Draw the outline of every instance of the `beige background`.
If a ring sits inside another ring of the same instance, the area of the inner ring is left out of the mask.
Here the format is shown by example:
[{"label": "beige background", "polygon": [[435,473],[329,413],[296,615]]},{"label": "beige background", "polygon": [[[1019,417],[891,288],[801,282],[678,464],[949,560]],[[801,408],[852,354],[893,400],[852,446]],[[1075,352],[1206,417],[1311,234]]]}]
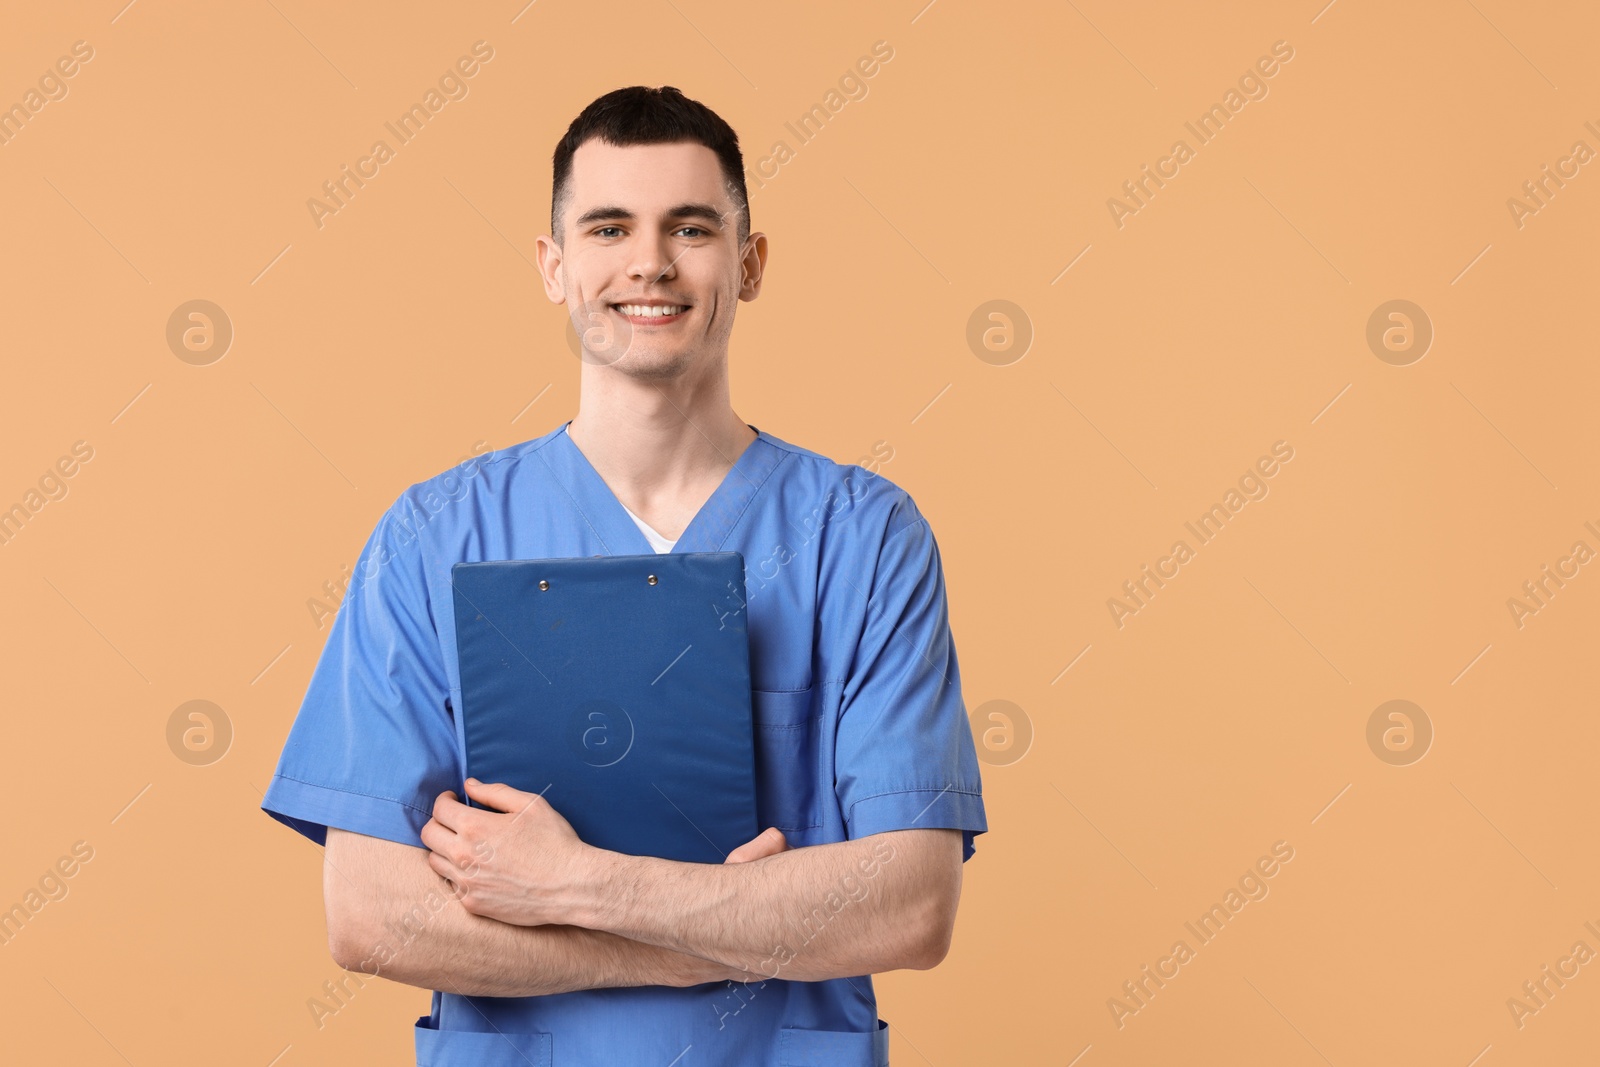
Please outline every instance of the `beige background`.
[{"label": "beige background", "polygon": [[[575,412],[577,367],[528,261],[548,219],[551,149],[582,105],[620,84],[674,84],[724,115],[744,139],[755,224],[773,243],[763,298],[741,308],[732,357],[736,409],[748,422],[849,463],[891,444],[883,473],[914,495],[940,538],[968,706],[979,719],[990,830],[968,867],[955,946],[942,967],[878,980],[896,1064],[1549,1064],[1587,1062],[1600,1035],[1600,965],[1592,961],[1519,1027],[1506,1002],[1600,928],[1594,656],[1600,576],[1591,562],[1519,627],[1506,602],[1600,527],[1593,322],[1600,163],[1590,162],[1520,227],[1506,201],[1582,142],[1600,150],[1595,16],[1589,5],[1475,0],[1413,4],[892,4],[364,5],[111,2],[17,8],[0,35],[0,105],[20,100],[81,39],[94,54],[0,151],[7,255],[0,257],[0,507],[19,502],[78,440],[94,453],[0,552],[5,617],[2,906],[19,902],[78,840],[94,853],[0,954],[11,1054],[31,1062],[308,1064],[405,1061],[427,992],[376,981],[318,1029],[306,1003],[339,973],[326,952],[317,850],[256,810],[324,639],[306,604],[339,577],[393,496],[485,443],[498,448],[545,433]],[[306,205],[480,39],[495,56],[320,229]],[[168,317],[196,298],[220,305],[236,334],[223,359],[197,367],[167,347]],[[1422,760],[1393,766],[1368,747],[1367,720],[1389,699],[1414,701],[1435,732]],[[1396,367],[1367,346],[1368,318],[1396,298],[1420,305],[1435,333],[1423,359]],[[188,700],[215,702],[235,732],[222,760],[189,766],[168,747],[167,721]],[[1184,530],[1280,440],[1295,452],[1217,539],[1202,547]],[[1185,930],[1280,840],[1295,853],[1209,945]],[[1294,52],[1214,140],[1200,147],[1186,129],[1280,40]],[[969,319],[989,300],[1010,300],[1032,324],[1032,346],[981,359],[967,343]],[[788,129],[880,40],[894,56],[803,146]],[[1106,603],[1182,537],[1196,555],[1120,629]],[[1195,156],[1119,229],[1106,202],[1182,137]],[[1106,1003],[1182,938],[1195,956],[1120,1029]],[[981,706],[1014,703],[1012,745]],[[780,139],[793,153],[756,174]]]}]

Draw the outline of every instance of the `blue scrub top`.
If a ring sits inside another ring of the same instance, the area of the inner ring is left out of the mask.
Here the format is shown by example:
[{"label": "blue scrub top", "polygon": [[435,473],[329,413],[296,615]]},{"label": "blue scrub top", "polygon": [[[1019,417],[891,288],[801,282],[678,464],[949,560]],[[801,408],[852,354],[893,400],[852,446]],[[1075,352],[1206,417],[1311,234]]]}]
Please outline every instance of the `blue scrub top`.
[{"label": "blue scrub top", "polygon": [[[939,552],[932,530],[906,492],[882,476],[758,432],[674,546],[674,552],[738,551],[745,558],[746,603],[730,598],[728,611],[748,611],[760,826],[779,826],[795,848],[901,829],[959,828],[966,860],[987,826],[975,748],[962,698]],[[387,510],[364,547],[261,807],[320,845],[331,826],[418,847],[436,795],[449,789],[464,796],[464,759],[450,566],[460,561],[650,554],[653,548],[562,426],[539,438],[483,455],[409,488]],[[435,991],[431,1012],[416,1024],[417,1063],[560,1067],[673,1062],[675,1067],[757,1064],[880,1067],[887,1064],[888,1025],[879,1019],[870,975],[813,982],[785,980],[600,989],[524,998],[469,997]],[[795,923],[786,947],[799,951],[811,928]]]}]

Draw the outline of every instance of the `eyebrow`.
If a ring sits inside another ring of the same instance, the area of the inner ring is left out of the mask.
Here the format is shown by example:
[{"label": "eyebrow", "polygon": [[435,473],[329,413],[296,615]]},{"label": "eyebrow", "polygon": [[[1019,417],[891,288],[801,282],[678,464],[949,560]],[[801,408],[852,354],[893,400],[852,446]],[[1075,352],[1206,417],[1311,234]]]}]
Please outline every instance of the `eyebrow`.
[{"label": "eyebrow", "polygon": [[[723,227],[723,217],[712,204],[701,202],[684,202],[665,211],[665,218],[675,221],[688,220],[699,220],[719,229]],[[637,217],[633,212],[619,205],[601,205],[586,211],[574,221],[574,226],[580,228],[602,221],[636,221]]]}]

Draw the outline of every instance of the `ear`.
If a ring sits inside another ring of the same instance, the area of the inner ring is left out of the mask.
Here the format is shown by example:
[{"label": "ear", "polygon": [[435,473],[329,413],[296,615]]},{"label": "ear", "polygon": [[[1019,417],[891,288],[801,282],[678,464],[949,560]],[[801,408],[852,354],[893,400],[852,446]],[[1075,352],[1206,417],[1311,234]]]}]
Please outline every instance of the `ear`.
[{"label": "ear", "polygon": [[768,238],[764,233],[756,232],[751,234],[747,240],[742,261],[743,277],[738,299],[751,302],[759,296],[768,254]]},{"label": "ear", "polygon": [[541,235],[536,240],[536,250],[537,268],[547,297],[552,303],[561,304],[566,303],[565,280],[561,269],[563,261],[563,249],[548,235]]}]

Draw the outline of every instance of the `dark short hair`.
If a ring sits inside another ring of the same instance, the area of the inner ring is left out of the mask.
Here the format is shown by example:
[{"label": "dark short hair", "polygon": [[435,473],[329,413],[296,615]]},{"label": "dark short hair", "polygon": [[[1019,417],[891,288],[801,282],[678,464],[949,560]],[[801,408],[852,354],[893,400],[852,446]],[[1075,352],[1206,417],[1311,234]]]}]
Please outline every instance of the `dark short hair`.
[{"label": "dark short hair", "polygon": [[609,92],[590,103],[573,121],[554,151],[551,232],[558,245],[564,240],[561,221],[571,198],[570,179],[573,156],[578,147],[593,137],[617,146],[686,142],[700,143],[713,151],[719,159],[726,189],[738,215],[738,240],[741,246],[750,234],[750,214],[741,153],[736,132],[715,112],[671,86],[631,86]]}]

